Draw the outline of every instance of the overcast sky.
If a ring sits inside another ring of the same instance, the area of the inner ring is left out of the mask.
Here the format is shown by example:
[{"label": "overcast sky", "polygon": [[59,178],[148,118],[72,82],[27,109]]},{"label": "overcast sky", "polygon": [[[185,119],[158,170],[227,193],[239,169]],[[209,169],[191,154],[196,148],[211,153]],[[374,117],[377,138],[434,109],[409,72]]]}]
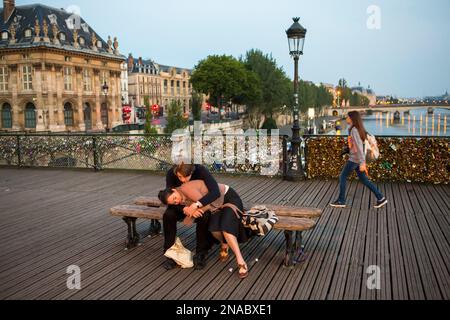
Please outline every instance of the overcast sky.
[{"label": "overcast sky", "polygon": [[[83,18],[105,39],[110,35],[118,37],[121,52],[126,55],[131,51],[135,57],[151,58],[159,63],[191,68],[200,60],[211,54],[228,54],[238,57],[251,48],[258,48],[274,57],[291,78],[293,74],[293,62],[289,56],[285,30],[291,26],[293,16],[300,16],[300,22],[307,30],[304,52],[300,62],[300,77],[310,81],[336,84],[339,78],[344,77],[350,85],[371,86],[377,94],[392,94],[402,97],[416,97],[430,95],[440,95],[450,88],[450,0],[222,0],[67,0],[47,0],[40,3],[61,8],[78,7]],[[16,0],[16,5],[35,3],[39,0]],[[374,5],[380,9],[379,20],[375,11],[367,12],[369,7]]]}]

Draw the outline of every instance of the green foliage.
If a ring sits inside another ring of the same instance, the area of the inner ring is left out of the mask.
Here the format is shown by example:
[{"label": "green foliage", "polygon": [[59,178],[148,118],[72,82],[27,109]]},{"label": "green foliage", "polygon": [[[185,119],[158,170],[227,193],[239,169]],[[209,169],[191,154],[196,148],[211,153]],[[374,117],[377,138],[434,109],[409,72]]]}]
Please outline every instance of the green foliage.
[{"label": "green foliage", "polygon": [[259,88],[256,92],[261,92],[261,96],[256,95],[252,101],[253,106],[257,107],[258,111],[267,117],[271,117],[275,113],[279,111],[284,105],[289,104],[290,100],[291,87],[289,79],[282,68],[278,67],[275,59],[270,54],[264,54],[261,50],[253,49],[246,53],[245,59],[241,58],[241,60],[249,71],[255,74],[259,79]]},{"label": "green foliage", "polygon": [[319,111],[326,106],[331,106],[333,101],[333,95],[328,91],[326,87],[322,84],[318,87],[312,83],[301,81],[299,83],[299,103],[300,111],[306,113],[309,108],[314,108]]},{"label": "green foliage", "polygon": [[270,118],[266,118],[261,128],[261,129],[265,129],[268,130],[269,135],[270,134],[272,129],[278,129],[276,122],[274,119],[269,117]]},{"label": "green foliage", "polygon": [[210,96],[210,102],[216,102],[215,105],[219,107],[223,104],[239,96],[244,95],[245,85],[247,83],[248,79],[247,71],[242,63],[233,57],[225,55],[212,55],[203,60],[200,61],[195,67],[190,80],[193,86],[196,91]]},{"label": "green foliage", "polygon": [[183,129],[187,127],[188,125],[188,120],[184,118],[183,113],[183,108],[181,102],[177,100],[173,100],[169,105],[168,107],[167,118],[167,124],[165,129],[165,133],[171,134],[174,130],[179,129]]},{"label": "green foliage", "polygon": [[194,92],[193,91],[191,100],[192,112],[194,121],[201,121],[202,106],[203,98],[202,100],[202,95],[196,92]]}]

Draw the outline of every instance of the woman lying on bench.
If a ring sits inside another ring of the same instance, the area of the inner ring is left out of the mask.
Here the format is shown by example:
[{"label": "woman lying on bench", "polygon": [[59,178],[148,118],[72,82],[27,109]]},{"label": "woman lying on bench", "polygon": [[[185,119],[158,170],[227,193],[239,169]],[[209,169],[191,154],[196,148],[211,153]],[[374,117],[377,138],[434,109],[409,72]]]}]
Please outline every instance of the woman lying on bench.
[{"label": "woman lying on bench", "polygon": [[[198,209],[192,216],[187,216],[185,223],[190,223],[195,218],[197,218],[207,211],[211,211],[211,215],[209,225],[209,231],[221,242],[221,246],[219,260],[223,262],[227,261],[229,257],[228,253],[229,247],[233,251],[236,257],[239,270],[239,276],[242,280],[248,276],[248,267],[240,251],[239,244],[247,241],[252,234],[250,229],[245,228],[239,218],[240,214],[233,206],[237,207],[242,213],[243,209],[243,203],[236,191],[227,185],[219,184],[219,187],[221,195],[219,199],[208,205]],[[158,196],[161,202],[167,205],[181,205],[188,206],[200,200],[203,196],[207,194],[208,190],[204,182],[200,180],[195,180],[186,183],[179,187],[174,189],[168,189],[160,191]]]}]

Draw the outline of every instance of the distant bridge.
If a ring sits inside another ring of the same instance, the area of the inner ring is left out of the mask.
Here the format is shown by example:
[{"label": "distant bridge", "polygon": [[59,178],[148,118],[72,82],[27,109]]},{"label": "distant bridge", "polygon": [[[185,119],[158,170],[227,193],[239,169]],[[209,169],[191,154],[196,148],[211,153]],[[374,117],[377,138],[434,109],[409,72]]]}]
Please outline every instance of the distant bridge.
[{"label": "distant bridge", "polygon": [[410,104],[412,105],[399,104],[395,105],[391,104],[391,105],[359,106],[340,108],[328,108],[326,111],[328,116],[342,116],[346,114],[351,111],[368,112],[366,111],[385,112],[395,112],[397,111],[402,112],[407,111],[412,109],[425,108],[433,108],[450,109],[450,104],[432,104],[434,105],[426,104],[428,105],[420,104]]}]

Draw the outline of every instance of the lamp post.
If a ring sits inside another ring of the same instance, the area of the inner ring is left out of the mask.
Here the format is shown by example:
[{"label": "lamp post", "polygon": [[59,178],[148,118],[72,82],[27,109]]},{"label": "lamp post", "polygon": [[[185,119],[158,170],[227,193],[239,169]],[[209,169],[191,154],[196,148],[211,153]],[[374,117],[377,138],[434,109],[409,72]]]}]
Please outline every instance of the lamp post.
[{"label": "lamp post", "polygon": [[[108,116],[107,94],[108,94],[109,87],[105,81],[102,87],[102,89],[104,96],[106,112]],[[107,116],[106,131],[107,132],[109,132],[109,117]]]},{"label": "lamp post", "polygon": [[300,154],[300,142],[301,144],[300,136],[299,113],[298,79],[298,64],[300,56],[303,55],[303,50],[305,38],[307,30],[299,24],[299,17],[292,18],[294,22],[292,25],[286,32],[289,45],[289,51],[291,56],[294,60],[294,124],[292,130],[292,148],[286,179],[290,181],[296,181],[303,180],[305,177]]}]

